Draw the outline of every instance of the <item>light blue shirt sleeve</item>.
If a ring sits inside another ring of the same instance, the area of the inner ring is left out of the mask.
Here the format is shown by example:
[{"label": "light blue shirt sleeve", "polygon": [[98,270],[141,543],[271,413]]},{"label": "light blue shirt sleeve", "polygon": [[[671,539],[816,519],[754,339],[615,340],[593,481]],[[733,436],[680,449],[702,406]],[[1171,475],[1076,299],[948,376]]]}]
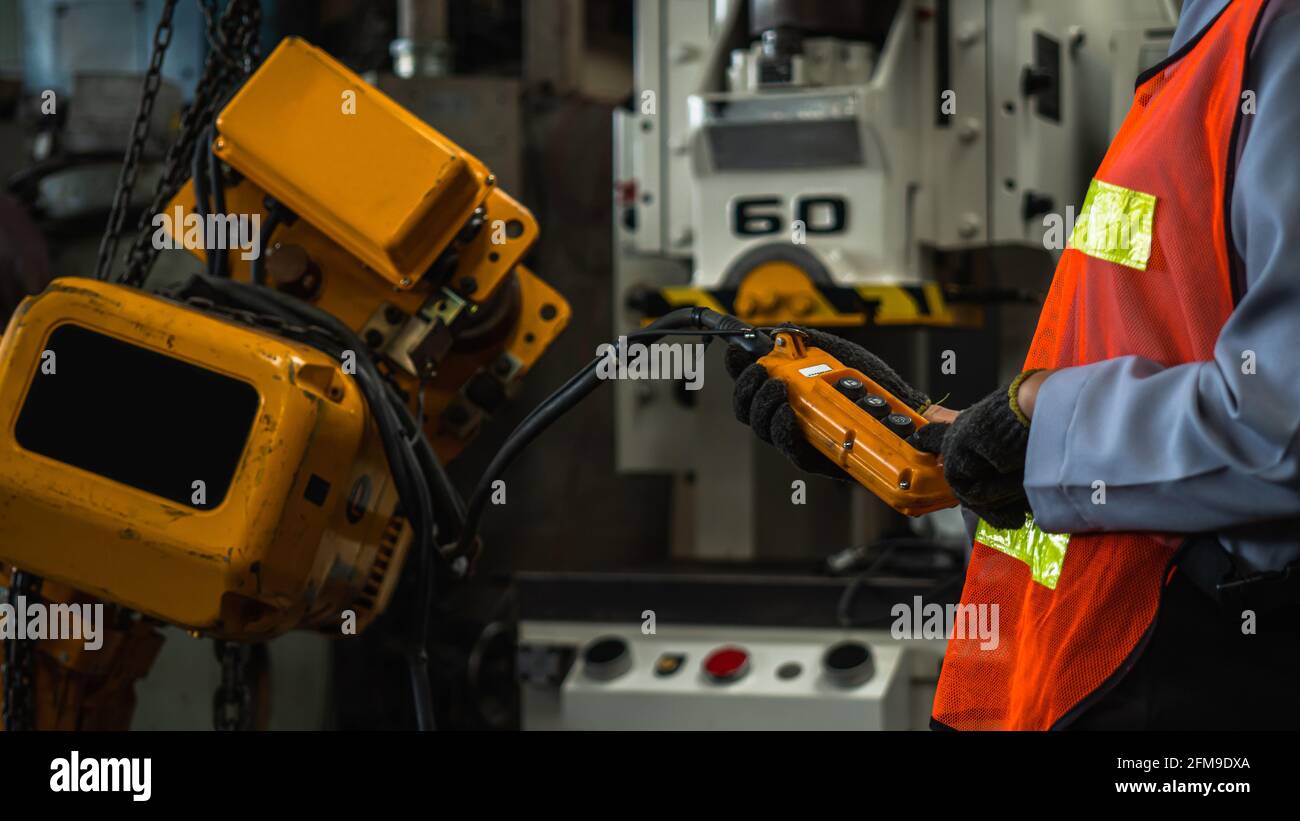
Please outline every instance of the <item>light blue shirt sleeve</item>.
[{"label": "light blue shirt sleeve", "polygon": [[[1123,357],[1054,372],[1040,387],[1030,432],[1024,486],[1036,519],[1045,530],[1057,532],[1148,530],[1184,533],[1211,532],[1251,570],[1275,569],[1300,555],[1300,271],[1300,104],[1300,0],[1273,0],[1252,51],[1246,85],[1256,91],[1257,111],[1244,122],[1230,213],[1235,246],[1244,263],[1247,290],[1221,332],[1212,361],[1165,367],[1137,356]],[[1171,49],[1176,50],[1215,16],[1225,0],[1188,0]]]}]

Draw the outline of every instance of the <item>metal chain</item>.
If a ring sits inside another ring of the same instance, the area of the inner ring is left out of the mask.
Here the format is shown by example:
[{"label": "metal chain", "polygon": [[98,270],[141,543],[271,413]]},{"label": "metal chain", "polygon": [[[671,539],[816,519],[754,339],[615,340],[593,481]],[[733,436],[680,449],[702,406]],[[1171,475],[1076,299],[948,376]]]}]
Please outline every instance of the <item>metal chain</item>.
[{"label": "metal chain", "polygon": [[[34,729],[35,720],[34,691],[34,642],[24,637],[17,636],[5,642],[6,651],[3,668],[4,704],[3,724],[6,731],[21,731]],[[37,594],[41,581],[40,577],[11,568],[9,603],[17,613],[20,598],[34,598]]]},{"label": "metal chain", "polygon": [[99,248],[94,278],[101,280],[108,279],[117,248],[119,236],[139,170],[139,163],[150,128],[153,108],[162,79],[161,71],[166,52],[172,37],[172,18],[178,0],[165,0],[159,22],[154,33],[154,41],[150,65],[146,73],[139,105],[111,207],[108,223]]},{"label": "metal chain", "polygon": [[189,174],[193,153],[202,134],[228,95],[255,67],[259,56],[258,39],[261,20],[260,0],[231,0],[220,20],[215,21],[209,8],[201,1],[200,6],[208,23],[209,42],[233,44],[237,52],[233,57],[223,47],[210,49],[192,104],[183,114],[178,135],[164,158],[164,173],[158,178],[150,206],[141,213],[135,239],[127,255],[126,270],[122,278],[123,284],[140,287],[160,253],[152,244],[153,227],[152,219],[177,192]]},{"label": "metal chain", "polygon": [[221,731],[245,731],[252,728],[251,693],[246,676],[247,646],[236,642],[216,641],[215,649],[222,668],[221,683],[214,694],[214,729]]},{"label": "metal chain", "polygon": [[[124,284],[140,286],[160,253],[152,244],[153,218],[181,187],[190,171],[192,154],[201,135],[230,91],[255,68],[259,57],[258,38],[261,21],[260,0],[231,0],[218,21],[210,0],[199,0],[207,25],[207,36],[211,46],[191,104],[183,113],[176,138],[169,146],[163,159],[163,170],[156,182],[149,206],[140,215],[134,240],[126,255],[126,268],[121,278]],[[96,267],[96,279],[110,279],[131,195],[134,189],[153,105],[161,79],[161,65],[171,38],[171,17],[177,0],[166,0],[155,39],[150,69],[146,75],[139,112],[123,165]]]},{"label": "metal chain", "polygon": [[220,27],[216,17],[217,0],[199,0],[199,6],[205,20],[205,32],[211,54],[216,55],[230,69],[234,64],[227,53],[229,46]]}]

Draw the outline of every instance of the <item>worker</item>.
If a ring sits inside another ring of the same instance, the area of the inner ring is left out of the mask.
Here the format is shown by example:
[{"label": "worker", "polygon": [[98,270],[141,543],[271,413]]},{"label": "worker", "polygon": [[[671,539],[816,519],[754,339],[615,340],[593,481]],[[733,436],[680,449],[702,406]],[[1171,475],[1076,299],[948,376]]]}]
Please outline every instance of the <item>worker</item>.
[{"label": "worker", "polygon": [[[941,454],[946,479],[966,511],[973,538],[962,603],[998,606],[1001,635],[995,649],[982,649],[976,637],[950,639],[933,708],[932,727],[956,729],[1271,728],[1300,726],[1300,288],[1300,105],[1300,0],[1186,0],[1168,57],[1139,76],[1132,106],[1095,175],[1044,304],[1022,374],[961,413],[937,406],[872,354],[835,336],[811,330],[811,342],[873,379],[930,420],[912,439],[919,448]],[[729,352],[737,417],[805,469],[845,476],[801,438],[782,385],[741,353]]]}]

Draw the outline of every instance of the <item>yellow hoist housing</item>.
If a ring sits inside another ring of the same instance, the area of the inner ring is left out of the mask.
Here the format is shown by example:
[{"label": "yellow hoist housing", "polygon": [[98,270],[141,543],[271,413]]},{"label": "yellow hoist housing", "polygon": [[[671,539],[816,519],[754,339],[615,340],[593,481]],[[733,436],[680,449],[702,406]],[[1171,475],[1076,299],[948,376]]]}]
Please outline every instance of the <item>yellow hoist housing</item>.
[{"label": "yellow hoist housing", "polygon": [[17,567],[174,624],[222,638],[258,639],[299,626],[338,629],[344,609],[354,610],[362,626],[387,603],[411,537],[404,520],[393,516],[396,497],[375,426],[357,386],[329,355],[123,286],[82,279],[60,279],[19,307],[0,345],[0,383],[7,387],[0,402],[0,557]]}]

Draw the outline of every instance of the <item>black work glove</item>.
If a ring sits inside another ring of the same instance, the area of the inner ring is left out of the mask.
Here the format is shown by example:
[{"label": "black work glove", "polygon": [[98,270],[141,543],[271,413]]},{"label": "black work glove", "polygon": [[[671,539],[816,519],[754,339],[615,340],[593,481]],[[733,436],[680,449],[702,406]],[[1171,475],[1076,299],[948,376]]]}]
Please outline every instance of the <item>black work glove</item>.
[{"label": "black work glove", "polygon": [[[752,355],[733,347],[728,347],[725,358],[726,369],[735,381],[733,400],[736,419],[751,427],[760,440],[773,445],[800,469],[844,481],[853,481],[844,471],[807,441],[799,430],[793,409],[788,403],[785,382],[769,377],[767,371]],[[882,360],[857,344],[826,332],[791,326],[805,334],[807,345],[824,350],[847,367],[856,369],[914,410],[918,410],[930,403],[929,398],[906,382]]]},{"label": "black work glove", "polygon": [[920,450],[942,455],[945,479],[960,502],[995,528],[1014,529],[1024,526],[1026,516],[1031,510],[1023,486],[1029,427],[1012,400],[1022,380],[1034,371],[1027,371],[1006,387],[989,395],[959,414],[953,423],[933,423],[919,429],[909,441]]}]

